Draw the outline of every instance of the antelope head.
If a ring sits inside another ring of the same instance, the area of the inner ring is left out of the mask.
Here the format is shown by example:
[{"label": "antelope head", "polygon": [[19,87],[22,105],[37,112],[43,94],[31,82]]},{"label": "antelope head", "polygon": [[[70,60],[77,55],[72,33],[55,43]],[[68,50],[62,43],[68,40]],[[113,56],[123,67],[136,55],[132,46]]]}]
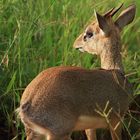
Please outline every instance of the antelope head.
[{"label": "antelope head", "polygon": [[[75,40],[74,45],[73,47],[82,52],[87,52],[93,54],[101,55],[103,53],[111,52],[115,50],[118,51],[118,50],[120,51],[121,42],[120,39],[120,33],[124,27],[126,25],[132,22],[134,18],[135,14],[135,9],[136,9],[135,5],[131,5],[123,11],[115,21],[113,21],[112,17],[120,10],[123,5],[122,3],[117,9],[113,8],[104,14],[103,16],[101,15],[95,11],[95,19],[92,23],[88,25],[84,32]],[[116,52],[114,53],[119,53],[117,52]]]}]

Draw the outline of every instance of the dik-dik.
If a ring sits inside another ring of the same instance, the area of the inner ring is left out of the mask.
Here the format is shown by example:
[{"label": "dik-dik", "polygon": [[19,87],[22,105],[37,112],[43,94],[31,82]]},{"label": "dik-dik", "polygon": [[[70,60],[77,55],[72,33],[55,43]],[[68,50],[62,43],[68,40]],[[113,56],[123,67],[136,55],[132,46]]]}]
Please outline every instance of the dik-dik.
[{"label": "dik-dik", "polygon": [[[25,127],[26,132],[27,140],[42,140],[43,138],[49,140],[69,140],[72,131],[81,130],[86,130],[90,129],[93,131],[99,128],[105,128],[110,130],[111,134],[113,140],[121,139],[120,122],[122,122],[123,117],[128,107],[132,92],[130,84],[124,76],[124,70],[122,64],[121,56],[120,52],[121,48],[121,44],[120,33],[124,26],[132,22],[134,18],[136,9],[135,5],[131,5],[121,13],[117,20],[113,21],[112,16],[119,10],[112,9],[102,16],[95,12],[96,20],[92,22],[80,36],[76,40],[74,44],[74,48],[93,54],[99,55],[101,60],[101,69],[88,70],[83,68],[77,67],[55,67],[47,69],[42,72],[28,85],[23,94],[21,100],[19,110],[19,115]],[[92,137],[88,136],[89,140],[96,136],[92,134]]]}]

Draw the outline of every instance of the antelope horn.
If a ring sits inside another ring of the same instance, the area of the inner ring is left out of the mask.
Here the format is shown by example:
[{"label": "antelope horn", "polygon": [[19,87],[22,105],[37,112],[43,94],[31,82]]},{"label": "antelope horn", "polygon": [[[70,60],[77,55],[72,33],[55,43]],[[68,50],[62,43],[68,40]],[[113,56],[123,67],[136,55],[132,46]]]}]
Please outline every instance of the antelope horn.
[{"label": "antelope horn", "polygon": [[112,17],[120,10],[123,5],[123,2],[119,7],[111,12],[110,15]]},{"label": "antelope horn", "polygon": [[113,8],[111,9],[104,14],[104,17],[106,17],[110,15],[115,8]]},{"label": "antelope horn", "polygon": [[123,2],[117,9],[113,8],[108,11],[104,14],[104,17],[109,17],[109,16],[113,17],[121,8],[123,6]]}]

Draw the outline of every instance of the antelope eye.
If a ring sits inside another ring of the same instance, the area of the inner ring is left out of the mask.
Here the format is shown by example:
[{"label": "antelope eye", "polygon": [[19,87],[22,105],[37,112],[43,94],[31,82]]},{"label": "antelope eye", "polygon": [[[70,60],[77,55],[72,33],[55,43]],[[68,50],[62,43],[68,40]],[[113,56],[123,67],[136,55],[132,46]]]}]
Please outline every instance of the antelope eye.
[{"label": "antelope eye", "polygon": [[86,41],[88,41],[86,40],[90,38],[94,35],[93,32],[89,31],[88,31],[87,31],[84,36],[83,40]]},{"label": "antelope eye", "polygon": [[91,38],[93,36],[93,32],[86,32],[86,36],[89,38]]}]

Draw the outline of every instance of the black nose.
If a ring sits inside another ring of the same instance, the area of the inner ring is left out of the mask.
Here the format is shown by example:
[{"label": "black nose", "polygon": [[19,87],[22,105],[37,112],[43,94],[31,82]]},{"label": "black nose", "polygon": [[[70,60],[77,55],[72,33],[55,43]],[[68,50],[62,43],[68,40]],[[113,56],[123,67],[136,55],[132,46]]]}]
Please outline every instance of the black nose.
[{"label": "black nose", "polygon": [[77,50],[82,49],[82,47],[78,47],[78,48],[75,49]]}]

